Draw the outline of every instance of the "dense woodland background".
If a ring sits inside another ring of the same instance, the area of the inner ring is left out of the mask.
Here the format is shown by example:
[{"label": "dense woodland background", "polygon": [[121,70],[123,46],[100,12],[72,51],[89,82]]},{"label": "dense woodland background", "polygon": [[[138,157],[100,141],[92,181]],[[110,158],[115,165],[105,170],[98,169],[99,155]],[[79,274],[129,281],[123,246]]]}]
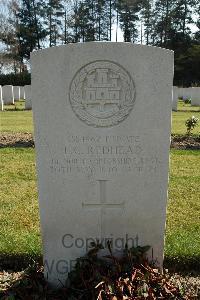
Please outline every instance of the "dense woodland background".
[{"label": "dense woodland background", "polygon": [[50,47],[62,44],[92,41],[121,41],[158,46],[174,50],[175,52],[175,75],[174,84],[181,86],[200,85],[200,0],[82,0],[0,0],[0,84],[12,84],[16,85],[30,84],[29,64],[30,54],[33,50]]}]

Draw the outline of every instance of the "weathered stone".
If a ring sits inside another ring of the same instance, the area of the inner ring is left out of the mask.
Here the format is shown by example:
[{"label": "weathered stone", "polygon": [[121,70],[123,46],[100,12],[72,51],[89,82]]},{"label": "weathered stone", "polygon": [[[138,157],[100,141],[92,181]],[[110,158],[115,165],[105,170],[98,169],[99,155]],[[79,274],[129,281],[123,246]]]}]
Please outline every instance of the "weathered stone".
[{"label": "weathered stone", "polygon": [[191,100],[191,105],[194,106],[200,106],[200,87],[193,87],[192,90],[191,95],[192,93]]},{"label": "weathered stone", "polygon": [[162,268],[167,194],[172,101],[173,69],[173,52],[159,48],[125,43],[109,43],[82,43],[56,47],[32,53],[32,103],[34,115],[41,222],[43,241],[45,272],[47,279],[55,288],[66,278],[67,274],[77,257],[84,255],[88,249],[91,240],[99,239],[105,245],[105,239],[112,239],[114,251],[120,251],[128,241],[129,246],[144,245],[151,245],[154,250],[149,252],[149,258],[152,254]]},{"label": "weathered stone", "polygon": [[15,101],[19,101],[20,99],[20,86],[13,86],[13,90],[14,98]]},{"label": "weathered stone", "polygon": [[26,85],[24,86],[25,98],[25,108],[26,110],[30,110],[32,109],[31,94],[31,85]]},{"label": "weathered stone", "polygon": [[14,104],[14,99],[13,86],[11,85],[5,85],[2,87],[2,91],[4,104],[8,105],[9,104]]},{"label": "weathered stone", "polygon": [[177,111],[178,99],[178,92],[179,92],[177,87],[175,85],[173,88],[173,96],[172,105],[172,109],[173,111]]}]

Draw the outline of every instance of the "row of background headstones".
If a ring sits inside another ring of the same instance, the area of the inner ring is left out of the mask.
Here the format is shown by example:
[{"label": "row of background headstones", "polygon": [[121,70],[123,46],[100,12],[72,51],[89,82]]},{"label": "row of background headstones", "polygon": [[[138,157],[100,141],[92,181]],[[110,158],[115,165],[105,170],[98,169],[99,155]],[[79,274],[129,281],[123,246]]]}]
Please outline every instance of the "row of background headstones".
[{"label": "row of background headstones", "polygon": [[0,86],[0,96],[1,110],[3,111],[4,109],[4,105],[11,105],[16,103],[14,102],[21,100],[25,100],[25,109],[28,110],[32,109],[31,98],[31,85],[22,86],[18,86],[6,85],[4,86]]},{"label": "row of background headstones", "polygon": [[172,109],[173,111],[177,111],[177,109],[178,99],[182,99],[183,101],[187,100],[191,100],[191,105],[194,106],[200,106],[200,87],[193,87],[185,88],[181,88],[174,86],[173,89],[173,96]]},{"label": "row of background headstones", "polygon": [[[18,86],[6,85],[4,86],[0,86],[0,94],[1,110],[3,110],[4,104],[8,105],[10,104],[14,104],[15,101],[19,101],[21,99],[25,100],[25,109],[28,110],[32,109],[31,98],[31,87],[30,85],[22,86]],[[188,99],[192,100],[191,101],[191,105],[194,106],[200,106],[200,87],[180,88],[179,88],[175,86],[173,88],[173,96],[172,109],[173,111],[177,111],[178,98],[179,99],[183,98],[181,99],[184,101]]]}]

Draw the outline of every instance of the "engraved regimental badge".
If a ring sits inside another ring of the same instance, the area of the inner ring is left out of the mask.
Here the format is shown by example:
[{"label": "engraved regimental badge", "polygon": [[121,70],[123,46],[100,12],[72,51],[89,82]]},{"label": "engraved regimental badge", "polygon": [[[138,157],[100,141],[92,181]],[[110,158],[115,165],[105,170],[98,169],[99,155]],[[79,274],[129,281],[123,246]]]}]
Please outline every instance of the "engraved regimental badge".
[{"label": "engraved regimental badge", "polygon": [[71,82],[70,91],[70,102],[74,112],[80,120],[93,127],[108,127],[116,125],[127,117],[131,111],[133,107],[135,99],[135,88],[133,80],[126,70],[118,64],[108,61],[95,61],[81,68],[76,74]]}]

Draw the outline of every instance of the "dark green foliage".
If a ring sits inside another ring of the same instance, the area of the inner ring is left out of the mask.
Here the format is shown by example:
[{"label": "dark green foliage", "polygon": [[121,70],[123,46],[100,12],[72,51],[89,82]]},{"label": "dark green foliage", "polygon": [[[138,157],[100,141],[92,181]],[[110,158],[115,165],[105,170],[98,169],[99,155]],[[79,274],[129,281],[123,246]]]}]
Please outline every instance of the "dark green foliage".
[{"label": "dark green foliage", "polygon": [[30,85],[31,83],[31,74],[27,72],[22,72],[24,73],[16,74],[12,73],[8,74],[1,74],[0,77],[0,85],[12,85],[19,86]]},{"label": "dark green foliage", "polygon": [[187,104],[191,104],[191,99],[187,99],[183,101],[185,102],[183,103]]},{"label": "dark green foliage", "polygon": [[187,130],[187,134],[190,135],[192,130],[198,125],[198,123],[199,119],[194,116],[190,117],[192,118],[187,119],[185,123]]},{"label": "dark green foliage", "polygon": [[24,58],[30,58],[30,53],[35,49],[41,49],[41,40],[45,38],[46,32],[42,26],[41,19],[41,15],[44,3],[43,1],[33,0],[22,0],[21,3],[16,12],[16,35],[18,40],[19,46],[19,56],[22,62]]},{"label": "dark green foliage", "polygon": [[68,26],[70,33],[70,37],[72,42],[76,42],[83,41],[81,42],[91,41],[95,41],[110,40],[110,28],[112,24],[113,11],[114,7],[113,1],[99,0],[93,1],[95,0],[86,0],[82,1],[74,1],[72,8],[72,12]]},{"label": "dark green foliage", "polygon": [[[13,19],[5,18],[0,13],[0,40],[4,45],[9,46],[3,59],[10,57],[17,63],[12,65],[20,65],[19,71],[25,70],[24,64],[30,57],[30,52],[36,49],[55,46],[61,44],[94,41],[110,41],[111,37],[118,41],[119,32],[115,32],[116,27],[121,29],[123,36],[124,42],[140,42],[144,44],[152,45],[174,50],[175,54],[175,68],[174,85],[183,86],[188,86],[200,84],[200,5],[198,0],[106,0],[74,0],[70,1],[58,0],[17,0],[12,2]],[[197,30],[193,34],[191,31],[191,25],[196,25],[193,30]]]},{"label": "dark green foliage", "polygon": [[124,41],[127,42],[133,42],[136,40],[138,33],[137,26],[137,22],[139,18],[138,14],[141,8],[141,5],[139,1],[132,1],[134,2],[123,0],[118,0],[117,5],[118,10],[119,14],[119,23],[122,30],[124,34]]}]

